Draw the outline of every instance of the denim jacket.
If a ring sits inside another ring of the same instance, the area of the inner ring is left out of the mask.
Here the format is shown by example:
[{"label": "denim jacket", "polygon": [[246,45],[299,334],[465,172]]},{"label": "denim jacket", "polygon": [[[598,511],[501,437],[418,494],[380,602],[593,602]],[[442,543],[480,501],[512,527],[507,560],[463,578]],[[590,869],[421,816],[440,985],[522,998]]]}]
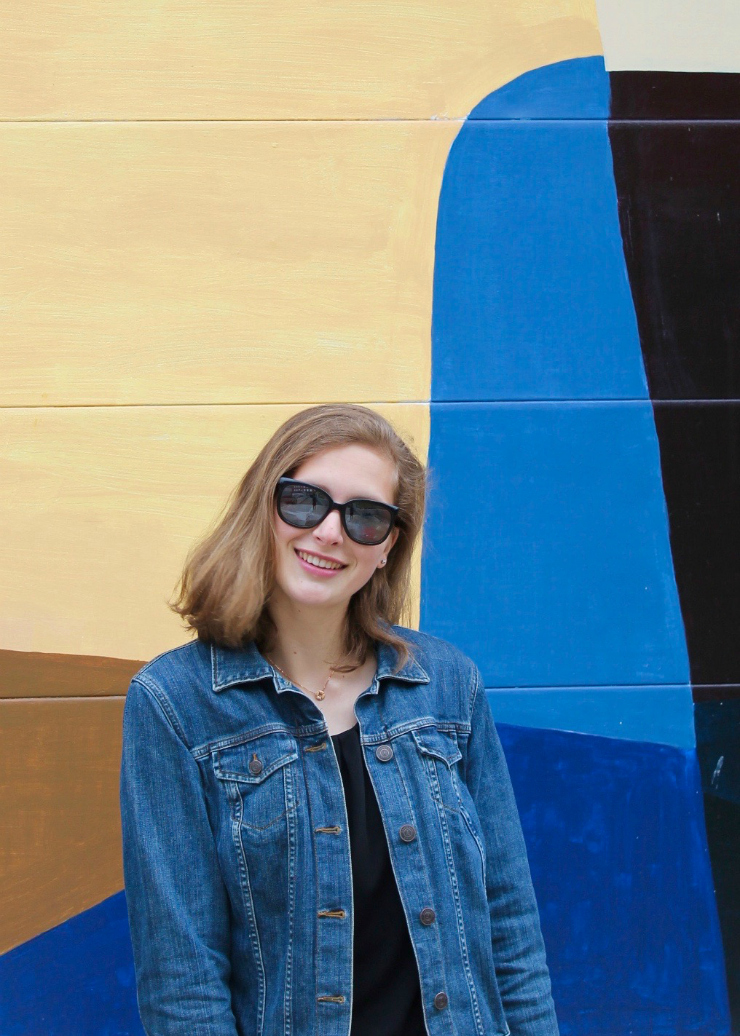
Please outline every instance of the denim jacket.
[{"label": "denim jacket", "polygon": [[[121,788],[124,871],[140,1012],[147,1036],[348,1036],[352,1013],[353,895],[346,807],[338,760],[321,710],[270,666],[253,643],[239,651],[195,641],[157,656],[133,677],[125,704]],[[537,908],[511,782],[479,671],[468,658],[448,642],[403,627],[393,628],[411,644],[412,657],[395,675],[396,650],[378,642],[376,676],[354,705],[365,759],[384,824],[389,852],[417,963],[428,1036],[558,1036]]]}]

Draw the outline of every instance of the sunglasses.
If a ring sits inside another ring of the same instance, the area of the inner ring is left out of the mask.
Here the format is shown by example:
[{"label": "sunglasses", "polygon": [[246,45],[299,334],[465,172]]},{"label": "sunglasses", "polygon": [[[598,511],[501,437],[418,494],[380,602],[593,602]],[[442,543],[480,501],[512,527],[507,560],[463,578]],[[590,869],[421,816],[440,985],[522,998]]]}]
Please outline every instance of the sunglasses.
[{"label": "sunglasses", "polygon": [[327,492],[316,486],[286,477],[281,477],[276,488],[276,498],[278,514],[282,520],[293,527],[305,529],[317,527],[332,510],[339,510],[345,532],[354,542],[365,545],[378,545],[386,539],[393,528],[399,511],[399,507],[376,501],[364,499],[353,499],[341,504],[335,503]]}]

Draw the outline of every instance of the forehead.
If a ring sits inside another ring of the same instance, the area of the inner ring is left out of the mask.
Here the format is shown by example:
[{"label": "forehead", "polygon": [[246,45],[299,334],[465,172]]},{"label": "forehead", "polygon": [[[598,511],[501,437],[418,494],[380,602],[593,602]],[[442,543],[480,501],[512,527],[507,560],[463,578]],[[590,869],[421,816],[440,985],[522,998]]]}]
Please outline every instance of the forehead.
[{"label": "forehead", "polygon": [[391,502],[394,496],[396,471],[392,460],[384,454],[359,443],[325,450],[303,462],[293,473],[293,477],[310,482],[323,488],[334,498],[339,500],[362,496],[366,496]]}]

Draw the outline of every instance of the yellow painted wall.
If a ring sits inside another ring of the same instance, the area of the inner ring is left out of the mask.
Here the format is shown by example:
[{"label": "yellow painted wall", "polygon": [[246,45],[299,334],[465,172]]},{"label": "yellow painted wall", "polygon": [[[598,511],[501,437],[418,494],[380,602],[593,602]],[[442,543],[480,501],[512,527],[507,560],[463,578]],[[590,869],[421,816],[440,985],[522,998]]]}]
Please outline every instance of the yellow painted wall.
[{"label": "yellow painted wall", "polygon": [[558,60],[602,52],[593,0],[376,0],[371,4],[346,0],[161,0],[155,4],[148,0],[41,0],[33,5],[3,0],[0,20],[4,57],[0,70],[0,117],[19,119],[357,119],[463,117],[488,92],[529,69]]},{"label": "yellow painted wall", "polygon": [[0,404],[20,406],[422,400],[429,395],[431,302],[436,208],[445,160],[459,124],[450,122],[130,122],[0,125],[0,165],[5,171],[0,199],[0,234],[13,259],[3,273],[3,370]]},{"label": "yellow painted wall", "polygon": [[[0,468],[0,482],[12,489],[0,498],[0,593],[7,609],[2,648],[34,652],[53,652],[144,659],[187,639],[179,618],[166,607],[189,546],[207,528],[261,446],[275,429],[303,404],[235,406],[148,406],[7,408],[0,411],[0,440],[4,445]],[[403,433],[412,436],[421,456],[426,456],[429,406],[420,403],[379,407]]]}]

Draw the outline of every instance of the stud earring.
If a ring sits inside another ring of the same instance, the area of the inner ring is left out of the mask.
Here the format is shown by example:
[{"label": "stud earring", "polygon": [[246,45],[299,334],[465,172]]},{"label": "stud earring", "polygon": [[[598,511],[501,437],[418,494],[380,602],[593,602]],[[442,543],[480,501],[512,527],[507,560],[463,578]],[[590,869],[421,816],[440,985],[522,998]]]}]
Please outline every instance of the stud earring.
[{"label": "stud earring", "polygon": [[382,558],[380,562],[378,567],[382,566],[386,564],[387,558]]}]

